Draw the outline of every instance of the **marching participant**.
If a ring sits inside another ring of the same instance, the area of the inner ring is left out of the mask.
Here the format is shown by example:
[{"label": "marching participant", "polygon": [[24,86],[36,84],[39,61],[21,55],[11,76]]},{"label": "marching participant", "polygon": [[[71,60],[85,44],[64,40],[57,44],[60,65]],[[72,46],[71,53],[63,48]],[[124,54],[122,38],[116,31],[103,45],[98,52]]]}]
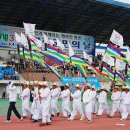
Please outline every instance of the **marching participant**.
[{"label": "marching participant", "polygon": [[23,83],[23,86],[24,88],[21,96],[22,100],[22,106],[23,118],[26,118],[27,116],[27,114],[31,114],[31,109],[29,107],[30,95],[29,82],[27,81]]},{"label": "marching participant", "polygon": [[121,112],[120,100],[121,98],[121,91],[120,93],[119,88],[120,87],[116,86],[113,88],[113,92],[111,97],[112,101],[112,109],[110,115],[110,117],[113,117],[115,112],[117,111]]},{"label": "marching participant", "polygon": [[35,110],[33,114],[32,119],[33,119],[32,122],[33,123],[37,122],[39,119],[42,119],[42,108],[41,99],[38,97],[41,95],[39,94],[43,92],[42,84],[44,83],[41,82],[37,82],[38,90],[36,88],[36,95],[35,100],[36,98],[35,102],[36,100],[35,105]]},{"label": "marching participant", "polygon": [[52,96],[51,101],[51,106],[52,116],[51,114],[52,117],[56,115],[59,116],[58,104],[58,100],[60,93],[59,89],[56,83],[53,83],[53,87],[51,91],[51,98]]},{"label": "marching participant", "polygon": [[61,93],[62,103],[62,107],[63,117],[69,117],[71,113],[70,108],[70,95],[69,84],[66,84],[64,87],[65,91],[64,89]]},{"label": "marching participant", "polygon": [[96,89],[94,85],[92,85],[92,90],[93,96],[93,100],[92,103],[93,101],[92,105],[93,109],[93,114],[96,114],[97,112],[97,96]]},{"label": "marching participant", "polygon": [[121,106],[121,111],[122,113],[122,108],[125,96],[126,96],[125,86],[122,87],[121,100],[120,104]]},{"label": "marching participant", "polygon": [[43,91],[39,91],[39,98],[41,103],[41,107],[40,108],[42,112],[42,123],[39,125],[42,126],[51,125],[50,114],[50,110],[51,96],[51,92],[48,86],[48,82],[46,81],[45,80],[42,84],[43,89],[41,90]]},{"label": "marching participant", "polygon": [[38,97],[39,99],[38,90],[38,81],[34,81],[34,91],[32,91],[33,96],[33,100],[31,108],[32,118],[32,122],[34,122],[32,123],[37,122],[39,113],[39,104]]},{"label": "marching participant", "polygon": [[75,89],[76,87],[76,91],[73,93],[71,93],[71,97],[73,98],[73,111],[71,113],[70,119],[69,117],[68,120],[73,120],[77,113],[78,112],[79,112],[81,116],[80,120],[84,120],[84,116],[82,104],[81,99],[82,94],[80,89],[80,85],[78,84],[76,84]]},{"label": "marching participant", "polygon": [[7,89],[9,93],[9,104],[10,102],[7,114],[7,120],[4,122],[11,122],[11,118],[10,120],[11,116],[12,111],[13,111],[15,115],[16,115],[19,120],[22,120],[23,119],[17,110],[15,106],[17,98],[17,92],[16,87],[13,83],[13,81],[9,82],[9,83],[7,87]]},{"label": "marching participant", "polygon": [[98,96],[97,95],[98,99],[99,105],[97,116],[101,116],[104,110],[105,112],[106,110],[108,117],[110,115],[110,111],[107,103],[107,93],[110,91],[108,90],[107,89],[102,87]]},{"label": "marching participant", "polygon": [[91,90],[90,84],[86,84],[85,86],[85,90],[83,94],[83,101],[85,109],[85,111],[88,121],[88,123],[92,123],[92,114],[93,110],[92,106],[93,100],[93,94]]},{"label": "marching participant", "polygon": [[124,99],[122,104],[122,108],[121,119],[119,120],[126,120],[128,116],[130,113],[130,90],[129,92],[130,88],[129,86],[126,86],[125,90],[126,94],[125,93]]}]

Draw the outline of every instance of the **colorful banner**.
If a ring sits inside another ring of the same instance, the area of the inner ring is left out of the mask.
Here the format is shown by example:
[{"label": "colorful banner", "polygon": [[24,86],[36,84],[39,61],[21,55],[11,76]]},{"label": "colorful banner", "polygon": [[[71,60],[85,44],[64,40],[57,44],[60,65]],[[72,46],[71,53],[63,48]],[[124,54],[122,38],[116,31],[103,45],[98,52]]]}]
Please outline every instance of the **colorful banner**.
[{"label": "colorful banner", "polygon": [[[94,51],[95,47],[94,38],[92,36],[82,35],[73,34],[63,33],[49,31],[37,30],[35,32],[36,39],[37,38],[42,41],[44,41],[43,36],[43,34],[46,34],[49,39],[53,40],[55,44],[52,46],[57,47],[57,42],[56,38],[57,38],[64,44],[65,48],[63,51],[68,53],[68,41],[70,41],[70,45],[71,45],[76,55],[83,56],[83,49],[86,53],[87,51],[87,54],[94,55],[95,49]],[[22,28],[15,27],[9,26],[0,25],[0,47],[6,47],[17,48],[15,40],[15,32],[19,34],[20,36],[21,32],[25,33],[25,30]],[[44,46],[43,47],[44,49]]]}]

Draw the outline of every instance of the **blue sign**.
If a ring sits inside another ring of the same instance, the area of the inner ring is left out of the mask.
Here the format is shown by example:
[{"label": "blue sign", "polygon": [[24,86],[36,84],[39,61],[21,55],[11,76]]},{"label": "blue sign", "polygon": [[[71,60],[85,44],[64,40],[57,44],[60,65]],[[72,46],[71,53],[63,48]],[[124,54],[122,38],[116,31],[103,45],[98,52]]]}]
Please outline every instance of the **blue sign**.
[{"label": "blue sign", "polygon": [[89,84],[93,85],[99,90],[101,87],[100,83],[98,79],[94,77],[89,77],[85,79],[86,78],[80,77],[72,77],[66,76],[68,77],[64,77],[62,80],[62,84],[68,84],[66,83],[73,84],[74,87],[76,84],[82,84],[86,83],[86,80]]},{"label": "blue sign", "polygon": [[98,78],[92,77],[88,77],[90,78],[87,78],[88,83],[95,86],[98,90],[101,88],[100,82],[99,82]]}]

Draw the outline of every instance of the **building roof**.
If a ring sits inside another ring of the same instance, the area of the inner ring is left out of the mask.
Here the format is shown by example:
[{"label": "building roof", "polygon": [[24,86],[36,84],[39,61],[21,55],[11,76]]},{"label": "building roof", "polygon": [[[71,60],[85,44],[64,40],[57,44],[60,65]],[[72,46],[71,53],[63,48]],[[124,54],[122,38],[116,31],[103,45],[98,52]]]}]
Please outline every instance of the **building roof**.
[{"label": "building roof", "polygon": [[88,35],[95,37],[96,41],[102,43],[100,42],[108,43],[110,37],[113,30],[114,29],[123,35],[125,40],[125,44],[129,45],[130,41],[130,9],[123,7],[115,5],[105,3],[94,0],[0,0],[0,24],[3,25],[10,25],[12,26],[23,27],[23,21],[29,23],[33,23],[37,24],[36,29],[53,31],[64,32]]}]

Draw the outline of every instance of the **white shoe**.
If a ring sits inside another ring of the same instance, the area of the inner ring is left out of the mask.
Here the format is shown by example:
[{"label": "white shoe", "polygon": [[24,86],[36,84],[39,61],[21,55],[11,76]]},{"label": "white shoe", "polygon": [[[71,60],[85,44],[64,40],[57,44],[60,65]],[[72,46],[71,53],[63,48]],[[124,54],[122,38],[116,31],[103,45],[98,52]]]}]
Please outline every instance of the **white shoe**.
[{"label": "white shoe", "polygon": [[23,117],[21,117],[21,118],[16,121],[19,121],[23,120]]},{"label": "white shoe", "polygon": [[72,121],[74,119],[68,118],[68,121]]},{"label": "white shoe", "polygon": [[124,118],[119,119],[122,121],[127,120]]},{"label": "white shoe", "polygon": [[11,122],[11,120],[7,120],[4,122],[9,123]]},{"label": "white shoe", "polygon": [[83,121],[84,119],[85,118],[80,118],[80,121]]}]

